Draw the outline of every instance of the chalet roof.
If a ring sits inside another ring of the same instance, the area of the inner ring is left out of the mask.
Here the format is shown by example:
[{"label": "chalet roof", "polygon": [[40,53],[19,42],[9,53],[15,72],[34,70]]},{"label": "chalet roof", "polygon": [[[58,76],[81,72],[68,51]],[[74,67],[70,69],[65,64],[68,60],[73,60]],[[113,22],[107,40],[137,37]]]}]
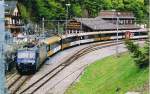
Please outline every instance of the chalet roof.
[{"label": "chalet roof", "polygon": [[[117,25],[106,21],[100,18],[74,18],[75,21],[76,19],[76,21],[81,23],[85,26],[93,30],[116,30],[117,29]],[[119,24],[118,29],[122,30],[125,29],[123,30],[132,29],[136,29],[140,28],[134,25],[120,25]]]},{"label": "chalet roof", "polygon": [[101,30],[106,29],[104,30],[110,29],[114,29],[115,27],[115,25],[111,23],[109,23],[102,19],[97,20],[94,18],[76,18],[74,19],[80,22],[84,25],[88,27],[93,30]]},{"label": "chalet roof", "polygon": [[5,1],[5,4],[8,6],[5,6],[5,15],[11,15],[16,7],[17,7],[17,1]]},{"label": "chalet roof", "polygon": [[133,12],[123,12],[112,10],[103,10],[100,12],[98,17],[105,18],[118,18],[116,17],[123,18],[127,18],[134,19],[135,18]]}]

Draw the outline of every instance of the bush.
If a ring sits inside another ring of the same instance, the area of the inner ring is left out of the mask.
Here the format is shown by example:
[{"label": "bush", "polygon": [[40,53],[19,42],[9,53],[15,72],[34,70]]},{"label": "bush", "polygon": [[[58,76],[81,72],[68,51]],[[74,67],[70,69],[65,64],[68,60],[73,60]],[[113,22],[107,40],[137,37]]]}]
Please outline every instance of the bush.
[{"label": "bush", "polygon": [[125,43],[130,53],[132,53],[132,57],[133,57],[136,64],[139,68],[144,68],[149,66],[149,49],[148,44],[147,42],[145,48],[144,46],[144,51],[141,51],[139,46],[136,44],[134,44],[134,42],[130,40],[125,40]]}]

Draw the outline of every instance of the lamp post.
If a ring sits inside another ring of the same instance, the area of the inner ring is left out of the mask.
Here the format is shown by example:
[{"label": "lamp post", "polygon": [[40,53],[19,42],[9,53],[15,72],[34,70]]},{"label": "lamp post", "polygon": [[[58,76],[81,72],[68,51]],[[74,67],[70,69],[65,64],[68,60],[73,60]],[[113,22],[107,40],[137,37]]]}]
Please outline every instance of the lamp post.
[{"label": "lamp post", "polygon": [[45,20],[43,16],[42,21],[42,32],[44,32],[45,31],[44,26],[45,26],[44,23]]},{"label": "lamp post", "polygon": [[66,28],[65,28],[67,31],[67,27],[68,15],[68,7],[72,4],[67,3],[69,4],[66,4],[67,10],[66,22]]},{"label": "lamp post", "polygon": [[4,55],[5,41],[5,31],[4,16],[4,9],[5,3],[4,5],[4,0],[0,0],[0,94],[5,94],[5,69],[4,62],[5,64]]},{"label": "lamp post", "polygon": [[118,45],[118,39],[119,41],[118,36],[119,24],[119,17],[120,13],[118,11],[117,13],[117,22],[116,23],[117,27],[116,25],[117,29],[117,33],[116,46],[116,55],[119,56],[118,53],[119,53],[118,48],[119,48]]}]

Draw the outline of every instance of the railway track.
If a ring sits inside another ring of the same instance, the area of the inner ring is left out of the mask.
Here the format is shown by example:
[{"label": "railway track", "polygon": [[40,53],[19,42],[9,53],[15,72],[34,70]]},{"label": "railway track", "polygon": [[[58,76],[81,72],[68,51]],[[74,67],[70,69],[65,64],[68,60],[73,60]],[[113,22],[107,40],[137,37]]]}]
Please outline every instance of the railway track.
[{"label": "railway track", "polygon": [[11,74],[7,74],[6,79],[7,82],[13,78],[17,75],[17,72]]},{"label": "railway track", "polygon": [[[112,42],[106,42],[108,43],[93,44],[78,51],[72,56],[69,58],[64,62],[60,64],[52,70],[47,73],[36,81],[27,87],[23,89],[24,90],[18,92],[18,94],[36,94],[35,92],[38,90],[49,81],[64,69],[76,60],[82,56],[84,56],[84,55],[96,50],[110,46],[116,45],[116,43]],[[121,43],[122,42],[118,43],[121,44]]]},{"label": "railway track", "polygon": [[9,94],[16,94],[16,93],[21,87],[31,76],[22,76],[16,73],[15,73],[11,79],[7,79],[7,84],[6,82],[7,85]]}]

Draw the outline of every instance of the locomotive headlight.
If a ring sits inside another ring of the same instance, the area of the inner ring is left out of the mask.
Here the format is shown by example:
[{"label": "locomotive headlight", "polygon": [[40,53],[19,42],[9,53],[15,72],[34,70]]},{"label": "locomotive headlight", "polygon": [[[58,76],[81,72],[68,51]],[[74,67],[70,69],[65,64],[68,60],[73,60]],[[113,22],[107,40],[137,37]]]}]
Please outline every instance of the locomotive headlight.
[{"label": "locomotive headlight", "polygon": [[36,61],[32,62],[32,65],[36,64],[35,63],[35,62]]},{"label": "locomotive headlight", "polygon": [[18,62],[17,65],[20,65],[20,62]]}]

